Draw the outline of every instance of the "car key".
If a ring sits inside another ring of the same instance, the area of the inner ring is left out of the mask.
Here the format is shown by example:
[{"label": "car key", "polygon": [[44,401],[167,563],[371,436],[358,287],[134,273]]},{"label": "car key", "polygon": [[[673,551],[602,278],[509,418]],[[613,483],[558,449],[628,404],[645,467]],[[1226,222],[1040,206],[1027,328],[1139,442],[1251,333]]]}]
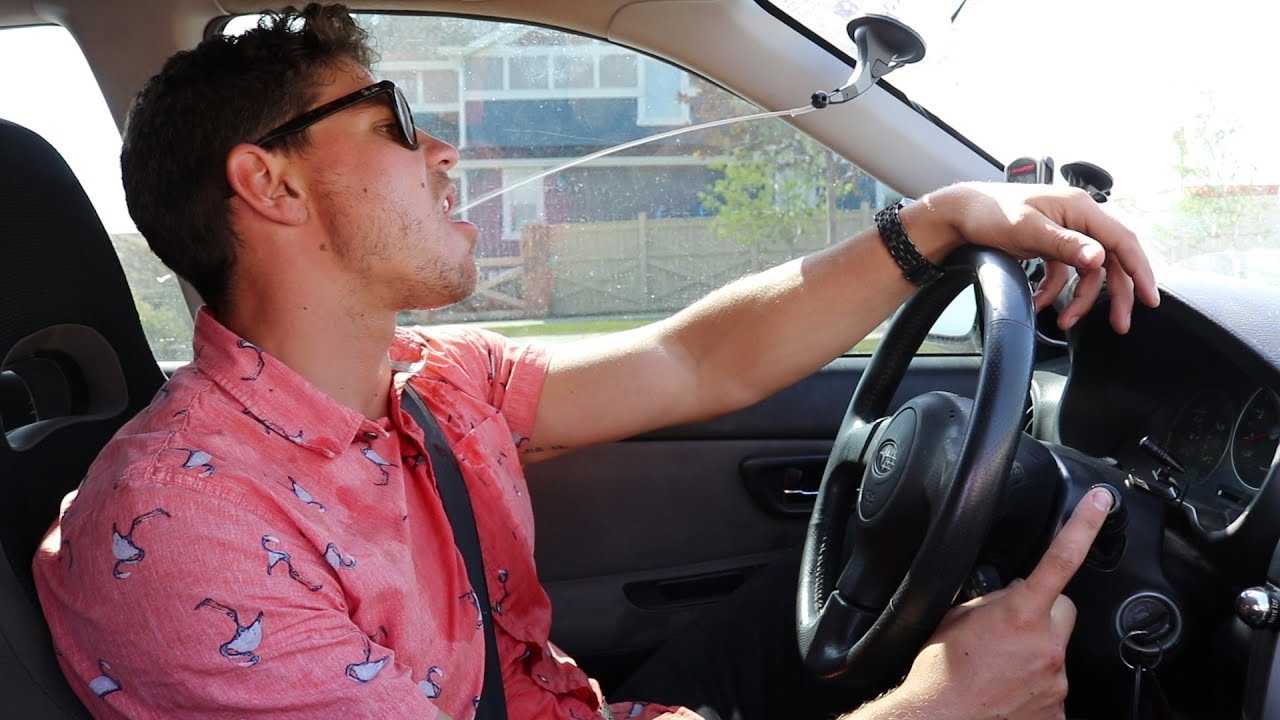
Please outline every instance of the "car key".
[{"label": "car key", "polygon": [[1144,630],[1136,630],[1127,634],[1121,641],[1119,649],[1121,661],[1128,667],[1134,671],[1131,698],[1131,720],[1173,720],[1168,702],[1160,685],[1155,669],[1163,659],[1163,651],[1159,644],[1155,644],[1156,652],[1151,652],[1142,647],[1142,642],[1151,634]]}]

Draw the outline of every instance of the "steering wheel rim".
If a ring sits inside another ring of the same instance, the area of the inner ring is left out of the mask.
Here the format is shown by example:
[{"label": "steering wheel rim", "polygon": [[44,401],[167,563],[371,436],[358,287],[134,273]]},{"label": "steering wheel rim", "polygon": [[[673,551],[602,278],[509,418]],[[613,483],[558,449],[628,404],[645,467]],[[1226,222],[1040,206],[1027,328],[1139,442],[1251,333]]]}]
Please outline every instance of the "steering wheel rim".
[{"label": "steering wheel rim", "polygon": [[[944,276],[909,298],[874,353],[852,397],[827,464],[806,537],[797,594],[796,623],[801,655],[812,673],[864,692],[882,691],[904,674],[916,653],[946,613],[973,566],[985,538],[1017,448],[1034,358],[1034,315],[1028,282],[1017,261],[1000,251],[968,245],[952,254],[944,264]],[[931,392],[909,401],[891,417],[884,416],[914,354],[935,320],[961,290],[976,283],[982,300],[984,354],[973,403],[949,394]],[[928,508],[923,523],[904,508],[917,510],[921,501]],[[852,548],[847,562],[841,563],[845,547]],[[895,454],[902,443],[907,446],[901,459]],[[905,568],[902,578],[888,577]]]}]

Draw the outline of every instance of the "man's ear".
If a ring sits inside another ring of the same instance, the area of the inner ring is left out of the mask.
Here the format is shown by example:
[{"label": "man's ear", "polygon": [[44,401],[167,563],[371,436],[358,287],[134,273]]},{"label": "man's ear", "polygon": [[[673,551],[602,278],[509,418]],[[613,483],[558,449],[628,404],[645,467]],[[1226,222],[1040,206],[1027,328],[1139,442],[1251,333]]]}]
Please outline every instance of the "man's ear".
[{"label": "man's ear", "polygon": [[288,225],[299,225],[306,221],[308,214],[305,198],[299,178],[294,174],[287,157],[275,154],[255,145],[243,143],[231,149],[226,161],[226,174],[233,193],[245,203],[250,210],[270,221]]}]

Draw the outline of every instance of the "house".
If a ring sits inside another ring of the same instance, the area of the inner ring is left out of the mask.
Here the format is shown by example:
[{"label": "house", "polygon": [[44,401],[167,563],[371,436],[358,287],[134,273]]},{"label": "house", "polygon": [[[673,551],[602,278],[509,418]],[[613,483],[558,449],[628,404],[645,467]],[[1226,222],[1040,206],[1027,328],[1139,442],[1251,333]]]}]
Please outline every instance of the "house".
[{"label": "house", "polygon": [[[586,154],[694,123],[691,99],[696,81],[680,69],[618,46],[530,26],[496,25],[460,20],[455,23],[433,23],[433,37],[400,44],[385,39],[380,75],[397,83],[407,95],[420,128],[458,147],[463,159],[459,176],[460,204]],[[521,227],[530,220],[557,223],[635,219],[638,213],[681,218],[705,214],[700,195],[718,173],[708,165],[721,153],[697,134],[648,143],[535,181],[467,211],[462,215],[481,229],[476,253],[484,258],[518,255]],[[418,24],[402,23],[375,32],[411,33]]]}]

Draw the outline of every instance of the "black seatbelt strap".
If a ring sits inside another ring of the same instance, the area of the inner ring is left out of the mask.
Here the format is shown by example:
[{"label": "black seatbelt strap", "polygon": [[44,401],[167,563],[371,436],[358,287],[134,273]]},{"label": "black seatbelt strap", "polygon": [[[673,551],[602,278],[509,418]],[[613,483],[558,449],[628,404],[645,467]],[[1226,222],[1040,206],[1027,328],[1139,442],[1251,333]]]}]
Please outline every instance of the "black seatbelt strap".
[{"label": "black seatbelt strap", "polygon": [[483,685],[476,715],[476,720],[507,720],[507,712],[503,683],[485,573],[473,509],[455,455],[434,418],[412,387],[406,383],[403,395],[405,409],[423,430],[438,491],[453,531],[455,542],[464,560],[468,578],[472,586],[483,624],[485,640],[485,661]]}]

